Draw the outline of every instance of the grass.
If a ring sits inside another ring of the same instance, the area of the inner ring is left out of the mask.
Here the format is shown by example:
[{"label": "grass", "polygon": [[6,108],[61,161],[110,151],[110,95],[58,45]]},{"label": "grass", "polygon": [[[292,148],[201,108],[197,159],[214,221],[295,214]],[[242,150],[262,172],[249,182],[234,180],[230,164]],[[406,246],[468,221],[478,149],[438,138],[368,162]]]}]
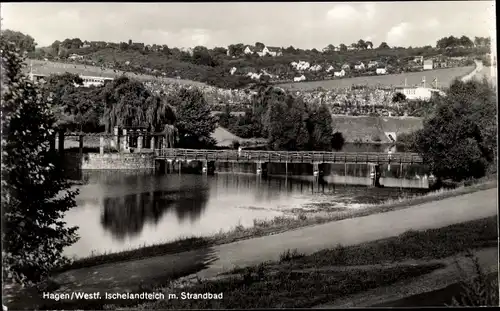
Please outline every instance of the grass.
[{"label": "grass", "polygon": [[[349,209],[339,212],[326,213],[326,215],[309,215],[305,213],[299,213],[296,217],[278,216],[270,220],[254,220],[254,226],[245,228],[241,224],[226,232],[221,231],[209,237],[184,237],[172,242],[160,243],[129,250],[114,253],[94,254],[88,257],[75,260],[68,265],[61,268],[58,272],[117,262],[127,261],[188,251],[205,247],[230,243],[246,239],[280,233],[298,228],[351,218],[398,210],[433,201],[493,188],[497,186],[496,180],[473,185],[469,187],[462,187],[450,190],[441,190],[422,195],[418,195],[407,197],[402,197],[396,200],[388,200],[382,204],[368,205],[364,208],[354,209]],[[322,206],[322,209],[329,209]]]},{"label": "grass", "polygon": [[185,300],[181,299],[165,301],[161,300],[140,305],[138,309],[199,309],[268,308],[308,308],[329,301],[335,297],[340,297],[388,284],[401,280],[425,274],[442,267],[436,263],[431,265],[409,266],[385,269],[376,269],[369,271],[329,272],[304,273],[289,271],[284,267],[271,270],[262,265],[253,270],[249,270],[240,277],[233,277],[225,280],[211,281],[203,281],[187,289],[175,290],[168,289],[165,293],[174,293],[181,298],[181,292],[200,293],[223,293],[223,300]]},{"label": "grass", "polygon": [[313,90],[319,87],[326,89],[346,88],[353,85],[382,86],[399,86],[403,85],[406,77],[408,85],[420,85],[423,76],[426,76],[427,81],[432,81],[436,76],[440,86],[448,86],[455,78],[464,76],[471,72],[476,67],[472,66],[467,66],[465,67],[461,67],[441,69],[432,70],[420,72],[416,72],[378,76],[369,76],[350,78],[329,80],[317,81],[311,81],[296,83],[289,83],[277,84],[279,86],[296,90]]},{"label": "grass", "polygon": [[460,293],[457,297],[453,297],[451,306],[458,307],[468,306],[469,307],[498,306],[500,305],[498,285],[498,276],[491,278],[490,275],[486,274],[480,266],[478,258],[474,256],[472,252],[468,252],[467,256],[470,260],[474,268],[474,274],[472,278],[468,278],[467,275],[457,262],[457,266],[462,276],[461,289],[462,289]]},{"label": "grass", "polygon": [[[308,256],[291,250],[282,253],[278,262],[269,262],[246,268],[237,268],[216,280],[199,280],[187,287],[177,288],[171,284],[158,290],[166,293],[174,293],[181,297],[181,292],[200,293],[223,293],[223,300],[179,300],[147,302],[137,307],[146,309],[265,308],[303,308],[312,307],[367,290],[392,284],[399,281],[420,276],[445,267],[444,263],[428,262],[415,265],[410,265],[400,262],[407,259],[432,259],[448,257],[478,247],[483,247],[486,243],[497,239],[497,220],[495,216],[483,219],[432,230],[407,232],[397,237],[350,247],[339,246],[333,249],[320,251]],[[397,263],[389,267],[373,266],[356,268],[352,266],[381,264],[389,261]],[[470,296],[487,297],[477,287]],[[341,268],[344,264],[352,267]]]},{"label": "grass", "polygon": [[313,262],[317,265],[367,265],[393,263],[405,260],[420,260],[439,259],[451,256],[472,249],[487,247],[497,245],[498,229],[497,216],[458,224],[436,229],[431,229],[423,231],[408,231],[396,237],[347,247],[342,246],[317,252],[313,255],[295,260],[295,266],[306,266]]}]

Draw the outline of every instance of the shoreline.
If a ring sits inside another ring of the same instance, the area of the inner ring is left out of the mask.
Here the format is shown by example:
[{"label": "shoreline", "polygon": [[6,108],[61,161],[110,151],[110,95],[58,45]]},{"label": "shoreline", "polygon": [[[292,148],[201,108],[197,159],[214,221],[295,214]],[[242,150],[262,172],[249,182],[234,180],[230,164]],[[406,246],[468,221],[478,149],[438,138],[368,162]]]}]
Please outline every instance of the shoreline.
[{"label": "shoreline", "polygon": [[143,246],[138,248],[111,253],[93,254],[87,257],[77,258],[68,265],[55,270],[52,274],[60,273],[65,271],[121,262],[136,260],[163,255],[180,253],[239,241],[254,238],[271,235],[306,227],[352,218],[360,217],[402,209],[433,201],[437,201],[448,198],[497,187],[497,179],[485,178],[471,185],[449,190],[441,190],[430,192],[424,195],[418,195],[388,200],[379,204],[368,204],[363,207],[340,212],[329,212],[322,202],[320,211],[305,212],[303,211],[296,213],[292,216],[278,216],[273,219],[265,221],[254,220],[254,226],[246,228],[241,225],[236,226],[231,230],[225,232],[221,231],[210,236],[201,236],[181,237],[176,240]]}]

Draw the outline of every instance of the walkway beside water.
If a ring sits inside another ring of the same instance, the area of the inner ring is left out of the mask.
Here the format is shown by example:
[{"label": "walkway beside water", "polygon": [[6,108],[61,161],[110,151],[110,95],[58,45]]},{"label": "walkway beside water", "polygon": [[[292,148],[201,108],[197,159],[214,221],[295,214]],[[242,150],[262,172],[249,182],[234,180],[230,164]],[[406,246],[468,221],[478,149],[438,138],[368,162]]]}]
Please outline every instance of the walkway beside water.
[{"label": "walkway beside water", "polygon": [[[241,267],[253,265],[270,260],[278,260],[280,254],[288,249],[296,249],[300,252],[311,253],[322,249],[334,247],[339,244],[352,245],[396,236],[409,230],[422,230],[442,227],[457,223],[493,216],[497,214],[497,188],[496,188],[423,204],[406,209],[328,223],[299,229],[265,237],[255,238],[213,247],[206,251],[193,251],[113,264],[109,264],[88,268],[68,271],[56,276],[55,281],[63,285],[62,289],[69,292],[75,290],[93,292],[97,290],[136,290],[138,284],[134,284],[131,278],[146,284],[152,284],[154,280],[167,279],[176,269],[175,265],[186,260],[192,261],[193,257],[203,258],[208,267],[195,274],[203,278],[209,278],[230,270],[237,266]],[[148,278],[154,278],[151,283]]]}]

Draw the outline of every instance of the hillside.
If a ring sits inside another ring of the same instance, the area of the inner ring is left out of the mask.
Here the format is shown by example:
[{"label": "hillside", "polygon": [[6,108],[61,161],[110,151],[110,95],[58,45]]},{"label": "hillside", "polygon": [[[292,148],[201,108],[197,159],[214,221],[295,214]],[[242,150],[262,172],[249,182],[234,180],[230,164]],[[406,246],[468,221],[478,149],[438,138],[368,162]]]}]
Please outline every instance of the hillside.
[{"label": "hillside", "polygon": [[386,137],[385,132],[393,132],[397,135],[403,133],[410,133],[423,127],[423,122],[422,118],[408,117],[382,117],[360,116],[333,116],[333,123],[335,131],[341,132],[347,142],[373,142],[376,137],[380,138],[380,143],[388,143],[392,142]]},{"label": "hillside", "polygon": [[310,81],[291,83],[285,83],[276,85],[288,89],[308,91],[320,88],[326,89],[347,88],[356,85],[362,85],[372,87],[383,86],[381,87],[400,86],[405,84],[405,78],[408,85],[420,85],[423,78],[425,77],[428,85],[432,83],[433,79],[437,78],[440,87],[448,87],[453,80],[469,73],[474,70],[474,66],[466,66],[464,67],[449,68],[433,70],[378,76],[370,76],[350,78],[339,79],[319,81]]},{"label": "hillside", "polygon": [[157,77],[153,75],[145,74],[138,74],[131,72],[98,67],[97,66],[69,63],[46,61],[28,59],[28,66],[24,68],[25,72],[30,72],[30,64],[34,74],[45,74],[43,75],[58,74],[66,72],[80,75],[100,77],[107,77],[114,78],[121,75],[126,75],[142,81],[147,80],[158,80],[167,83],[172,83],[201,86],[206,86],[206,84],[201,82],[190,80],[173,78],[163,77]]}]

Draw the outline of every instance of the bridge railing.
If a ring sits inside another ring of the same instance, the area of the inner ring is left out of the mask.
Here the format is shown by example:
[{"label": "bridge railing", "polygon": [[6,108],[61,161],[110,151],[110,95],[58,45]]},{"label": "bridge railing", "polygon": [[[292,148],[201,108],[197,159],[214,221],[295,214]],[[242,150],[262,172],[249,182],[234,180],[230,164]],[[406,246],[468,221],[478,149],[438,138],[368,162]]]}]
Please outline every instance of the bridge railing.
[{"label": "bridge railing", "polygon": [[160,158],[190,160],[202,160],[213,161],[217,160],[238,161],[250,160],[253,161],[276,162],[293,162],[297,163],[328,162],[334,163],[353,162],[355,163],[360,162],[371,162],[375,163],[379,162],[408,163],[422,163],[423,161],[420,155],[413,153],[392,153],[394,154],[368,152],[360,153],[338,152],[322,152],[300,151],[295,152],[277,151],[243,151],[239,152],[234,150],[206,150],[184,149],[155,149],[155,155]]}]

